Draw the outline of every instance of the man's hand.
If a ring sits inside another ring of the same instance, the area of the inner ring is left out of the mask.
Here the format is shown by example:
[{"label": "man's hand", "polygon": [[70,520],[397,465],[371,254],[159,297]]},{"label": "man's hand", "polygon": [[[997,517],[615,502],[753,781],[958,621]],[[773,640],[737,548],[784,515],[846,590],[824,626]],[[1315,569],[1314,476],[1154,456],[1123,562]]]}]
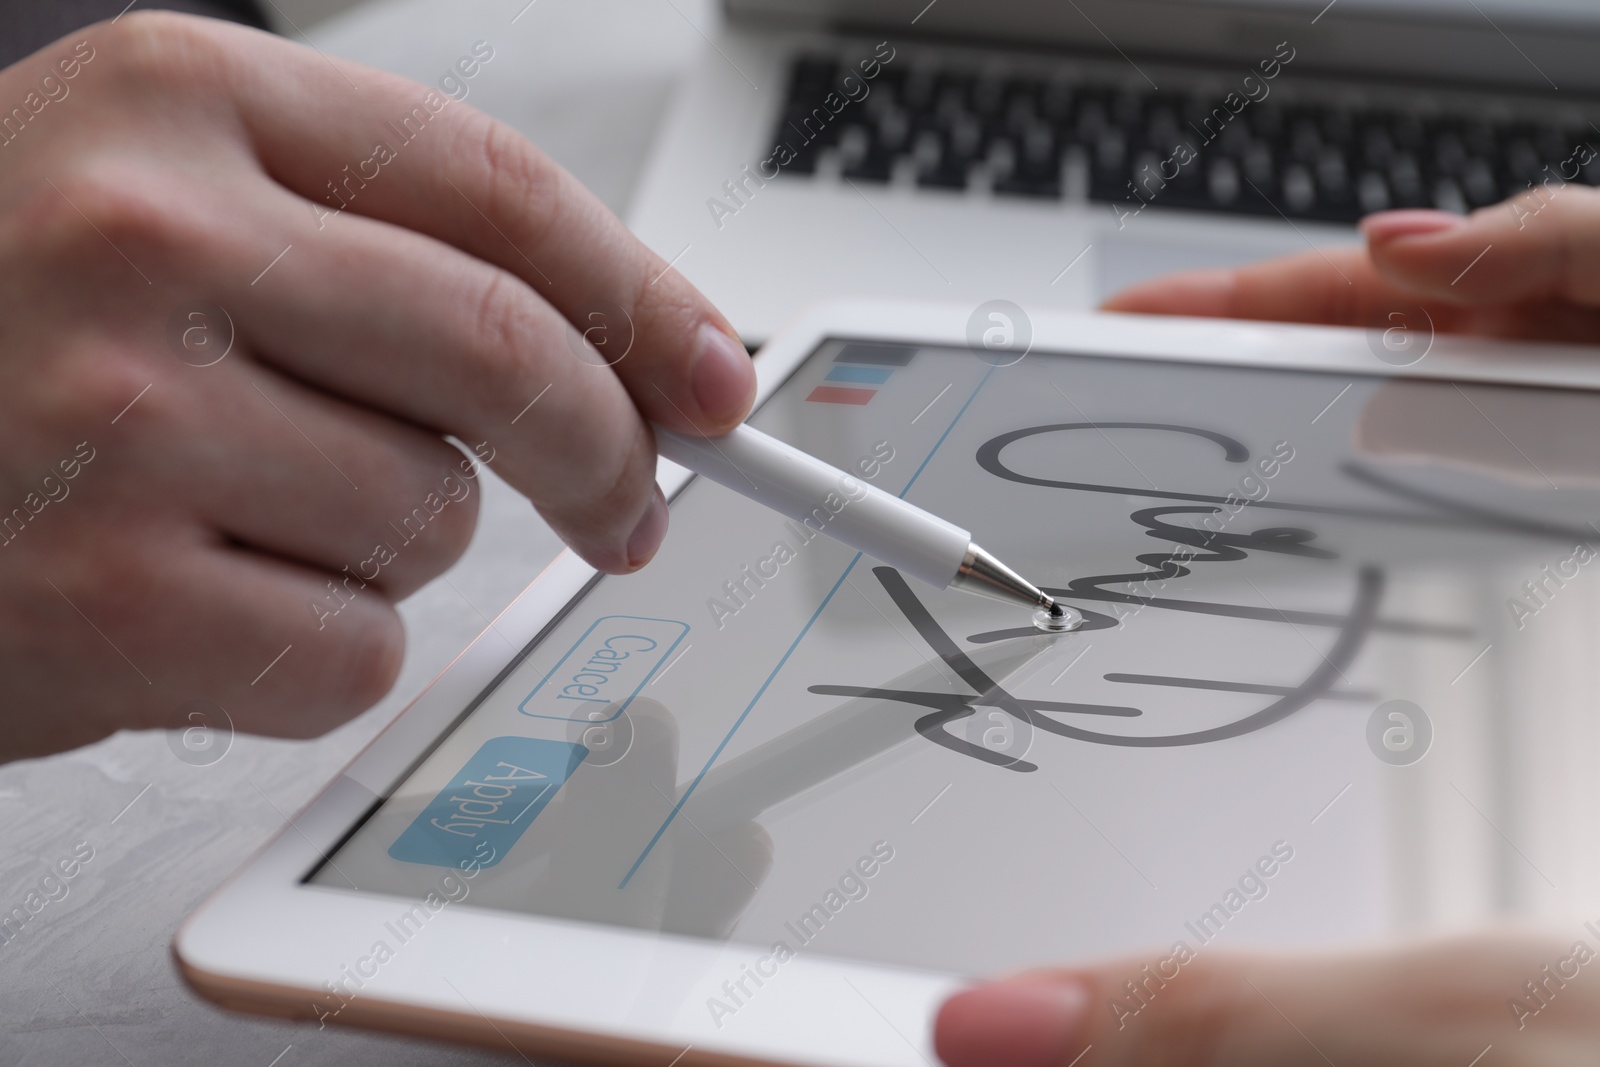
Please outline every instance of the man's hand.
[{"label": "man's hand", "polygon": [[444,570],[464,548],[475,525],[477,458],[492,464],[589,563],[615,573],[641,567],[658,547],[667,523],[648,420],[688,433],[722,433],[744,417],[755,390],[750,362],[719,314],[568,176],[512,130],[431,89],[235,26],[166,14],[133,14],[68,37],[0,73],[0,675],[7,681],[0,760],[57,751],[123,728],[164,727],[188,700],[215,701],[244,729],[286,736],[315,735],[369,706],[391,686],[402,655],[402,630],[392,604]]},{"label": "man's hand", "polygon": [[1104,306],[1113,311],[1226,317],[1385,328],[1391,313],[1421,305],[1441,332],[1580,343],[1600,342],[1600,190],[1568,184],[1527,193],[1503,204],[1484,208],[1464,219],[1436,211],[1398,211],[1369,216],[1362,225],[1367,247],[1304,253],[1241,268],[1184,272],[1137,285],[1111,298]]},{"label": "man's hand", "polygon": [[1470,1067],[1480,1061],[1508,1067],[1564,1067],[1595,1062],[1600,1046],[1600,967],[1587,936],[1579,953],[1574,937],[1484,936],[1395,951],[1335,956],[1274,957],[1198,952],[1188,964],[1171,963],[1166,980],[1143,958],[1078,969],[1029,972],[955,995],[942,1008],[935,1026],[935,1047],[948,1067],[1068,1067],[1082,1054],[1084,1067],[1316,1067],[1359,1063],[1368,1067]]}]

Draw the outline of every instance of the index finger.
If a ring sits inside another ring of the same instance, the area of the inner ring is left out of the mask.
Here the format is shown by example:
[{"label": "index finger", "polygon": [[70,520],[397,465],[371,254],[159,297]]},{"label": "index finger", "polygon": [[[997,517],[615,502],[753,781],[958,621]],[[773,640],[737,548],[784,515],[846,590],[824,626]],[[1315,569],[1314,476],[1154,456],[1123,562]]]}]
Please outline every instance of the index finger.
[{"label": "index finger", "polygon": [[[608,316],[607,362],[631,332],[631,349],[612,367],[646,419],[686,433],[723,433],[743,419],[754,396],[755,376],[731,326],[697,290],[638,240],[593,195],[513,129],[439,92],[393,75],[339,61],[251,30],[219,24],[199,31],[271,61],[229,65],[233,102],[264,165],[274,179],[318,205],[322,213],[356,212],[443,240],[522,279],[582,332],[599,324],[594,315]],[[478,72],[493,61],[493,45],[479,41],[461,71]]]},{"label": "index finger", "polygon": [[[1112,296],[1101,306],[1104,311],[1183,315],[1368,327],[1387,324],[1386,317],[1399,304],[1415,304],[1418,297],[1378,274],[1363,247],[1301,253],[1240,267],[1180,272],[1136,284]],[[1456,308],[1439,307],[1439,316],[1451,324],[1459,317]],[[1450,328],[1436,318],[1438,328]]]},{"label": "index finger", "polygon": [[1593,309],[1555,299],[1510,301],[1479,300],[1469,304],[1438,297],[1433,291],[1395,279],[1394,259],[1386,254],[1381,272],[1365,248],[1305,252],[1242,267],[1180,272],[1139,283],[1111,296],[1101,307],[1106,311],[1230,318],[1385,329],[1421,308],[1433,330],[1443,333],[1464,333],[1495,337],[1591,343],[1600,327],[1600,315]]}]

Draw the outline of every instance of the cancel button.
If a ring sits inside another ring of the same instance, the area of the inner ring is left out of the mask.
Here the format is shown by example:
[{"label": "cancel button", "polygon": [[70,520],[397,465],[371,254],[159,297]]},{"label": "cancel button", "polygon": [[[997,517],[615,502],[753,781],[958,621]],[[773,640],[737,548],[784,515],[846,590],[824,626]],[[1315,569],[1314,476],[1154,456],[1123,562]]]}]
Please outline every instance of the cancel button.
[{"label": "cancel button", "polygon": [[[681,642],[690,627],[681,621],[616,615],[598,618],[519,705],[519,711],[532,717],[605,723],[620,715]],[[602,712],[610,705],[615,705],[608,715]]]}]

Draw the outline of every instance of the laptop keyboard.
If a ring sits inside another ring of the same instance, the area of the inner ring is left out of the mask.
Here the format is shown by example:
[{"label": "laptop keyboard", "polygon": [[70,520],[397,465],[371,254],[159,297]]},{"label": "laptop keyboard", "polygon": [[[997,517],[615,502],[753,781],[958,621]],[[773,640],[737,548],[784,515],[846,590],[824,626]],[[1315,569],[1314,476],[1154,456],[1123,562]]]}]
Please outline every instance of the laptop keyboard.
[{"label": "laptop keyboard", "polygon": [[804,54],[792,62],[785,105],[773,138],[799,152],[781,171],[793,175],[815,175],[821,165],[858,184],[909,180],[927,189],[962,190],[985,184],[997,196],[1055,200],[1076,194],[1132,212],[1147,204],[1196,210],[1351,224],[1370,211],[1423,206],[1461,213],[1499,201],[1557,175],[1589,185],[1600,184],[1600,151],[1599,129],[1461,115],[1449,117],[1382,108],[1358,109],[1280,100],[1278,92],[1229,112],[1218,99],[1106,83],[1053,81],[1031,76],[1001,77],[901,60],[880,70],[866,96],[831,114],[822,101],[851,70],[828,57]]}]

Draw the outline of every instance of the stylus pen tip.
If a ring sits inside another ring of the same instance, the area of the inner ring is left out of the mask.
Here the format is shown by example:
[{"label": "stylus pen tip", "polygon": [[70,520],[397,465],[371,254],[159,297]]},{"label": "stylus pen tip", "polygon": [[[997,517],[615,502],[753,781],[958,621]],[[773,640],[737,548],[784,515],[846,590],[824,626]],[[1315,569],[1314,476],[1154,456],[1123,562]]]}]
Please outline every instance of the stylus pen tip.
[{"label": "stylus pen tip", "polygon": [[1041,607],[1034,615],[1034,621],[1037,628],[1048,633],[1061,633],[1076,629],[1083,621],[1082,616],[1077,612],[1059,603],[1047,595],[1041,595]]}]

